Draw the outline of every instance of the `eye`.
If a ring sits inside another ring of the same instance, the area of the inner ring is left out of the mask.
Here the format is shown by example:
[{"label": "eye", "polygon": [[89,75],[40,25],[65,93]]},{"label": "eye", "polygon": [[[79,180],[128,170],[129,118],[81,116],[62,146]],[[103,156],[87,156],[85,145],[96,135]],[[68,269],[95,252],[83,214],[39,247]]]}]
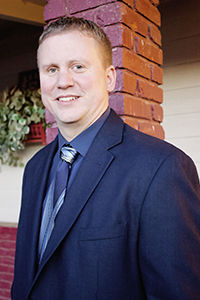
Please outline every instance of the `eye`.
[{"label": "eye", "polygon": [[52,75],[52,74],[56,73],[57,69],[54,67],[52,67],[48,69],[48,73]]},{"label": "eye", "polygon": [[77,70],[78,71],[83,70],[83,65],[78,64],[74,66],[73,69]]}]

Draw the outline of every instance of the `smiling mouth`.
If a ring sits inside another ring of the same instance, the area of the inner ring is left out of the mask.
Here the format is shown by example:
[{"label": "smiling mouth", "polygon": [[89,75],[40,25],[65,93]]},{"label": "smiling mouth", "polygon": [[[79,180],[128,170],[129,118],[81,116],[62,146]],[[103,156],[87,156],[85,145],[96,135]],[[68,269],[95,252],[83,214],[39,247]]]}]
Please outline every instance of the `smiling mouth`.
[{"label": "smiling mouth", "polygon": [[78,98],[80,97],[77,96],[72,96],[68,97],[60,97],[56,100],[63,102],[69,102]]}]

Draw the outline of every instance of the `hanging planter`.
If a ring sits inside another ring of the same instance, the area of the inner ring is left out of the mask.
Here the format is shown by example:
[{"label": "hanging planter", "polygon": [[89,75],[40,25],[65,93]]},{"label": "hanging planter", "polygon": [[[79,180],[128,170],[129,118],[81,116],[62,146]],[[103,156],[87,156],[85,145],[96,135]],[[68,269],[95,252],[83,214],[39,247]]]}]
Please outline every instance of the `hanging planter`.
[{"label": "hanging planter", "polygon": [[38,123],[38,124],[31,123],[30,126],[30,131],[27,137],[26,143],[36,143],[41,142],[44,146],[46,143],[46,135],[44,130],[42,126],[42,123]]},{"label": "hanging planter", "polygon": [[[45,121],[45,110],[41,98],[40,90],[21,90],[16,86],[9,91],[5,91],[0,103],[0,160],[2,164],[7,164],[15,166],[19,165],[18,164],[19,158],[16,154],[17,151],[22,151],[25,147],[25,141],[35,141],[45,143],[45,130],[48,125]],[[36,130],[34,127],[36,124],[39,129]]]}]

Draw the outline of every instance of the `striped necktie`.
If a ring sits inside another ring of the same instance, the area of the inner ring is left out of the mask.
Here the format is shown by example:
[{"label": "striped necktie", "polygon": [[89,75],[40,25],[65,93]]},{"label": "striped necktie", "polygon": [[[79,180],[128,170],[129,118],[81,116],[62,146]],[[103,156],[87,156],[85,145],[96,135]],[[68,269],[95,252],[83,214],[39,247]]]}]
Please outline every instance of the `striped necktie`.
[{"label": "striped necktie", "polygon": [[61,160],[58,166],[55,178],[55,182],[54,199],[54,207],[59,198],[62,193],[66,188],[69,178],[71,167],[76,157],[77,153],[77,151],[73,148],[70,146],[63,146],[61,150]]},{"label": "striped necktie", "polygon": [[68,146],[64,145],[61,150],[61,161],[59,162],[55,177],[52,182],[45,198],[44,206],[44,210],[41,224],[39,242],[39,263],[40,263],[54,227],[56,217],[64,201],[65,195],[66,195],[67,185],[69,177],[72,164],[77,156],[77,151],[69,145]]}]

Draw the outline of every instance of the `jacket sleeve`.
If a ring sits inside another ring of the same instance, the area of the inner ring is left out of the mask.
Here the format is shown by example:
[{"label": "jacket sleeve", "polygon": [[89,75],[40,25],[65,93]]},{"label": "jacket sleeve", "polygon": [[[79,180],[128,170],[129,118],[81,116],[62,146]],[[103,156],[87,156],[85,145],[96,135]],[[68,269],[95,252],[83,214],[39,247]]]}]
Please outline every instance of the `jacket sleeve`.
[{"label": "jacket sleeve", "polygon": [[164,160],[157,171],[150,185],[143,204],[140,221],[139,250],[139,259],[142,276],[147,298],[150,300],[195,300],[200,299],[200,189],[198,176],[194,165],[190,158],[181,152],[177,151]]}]

